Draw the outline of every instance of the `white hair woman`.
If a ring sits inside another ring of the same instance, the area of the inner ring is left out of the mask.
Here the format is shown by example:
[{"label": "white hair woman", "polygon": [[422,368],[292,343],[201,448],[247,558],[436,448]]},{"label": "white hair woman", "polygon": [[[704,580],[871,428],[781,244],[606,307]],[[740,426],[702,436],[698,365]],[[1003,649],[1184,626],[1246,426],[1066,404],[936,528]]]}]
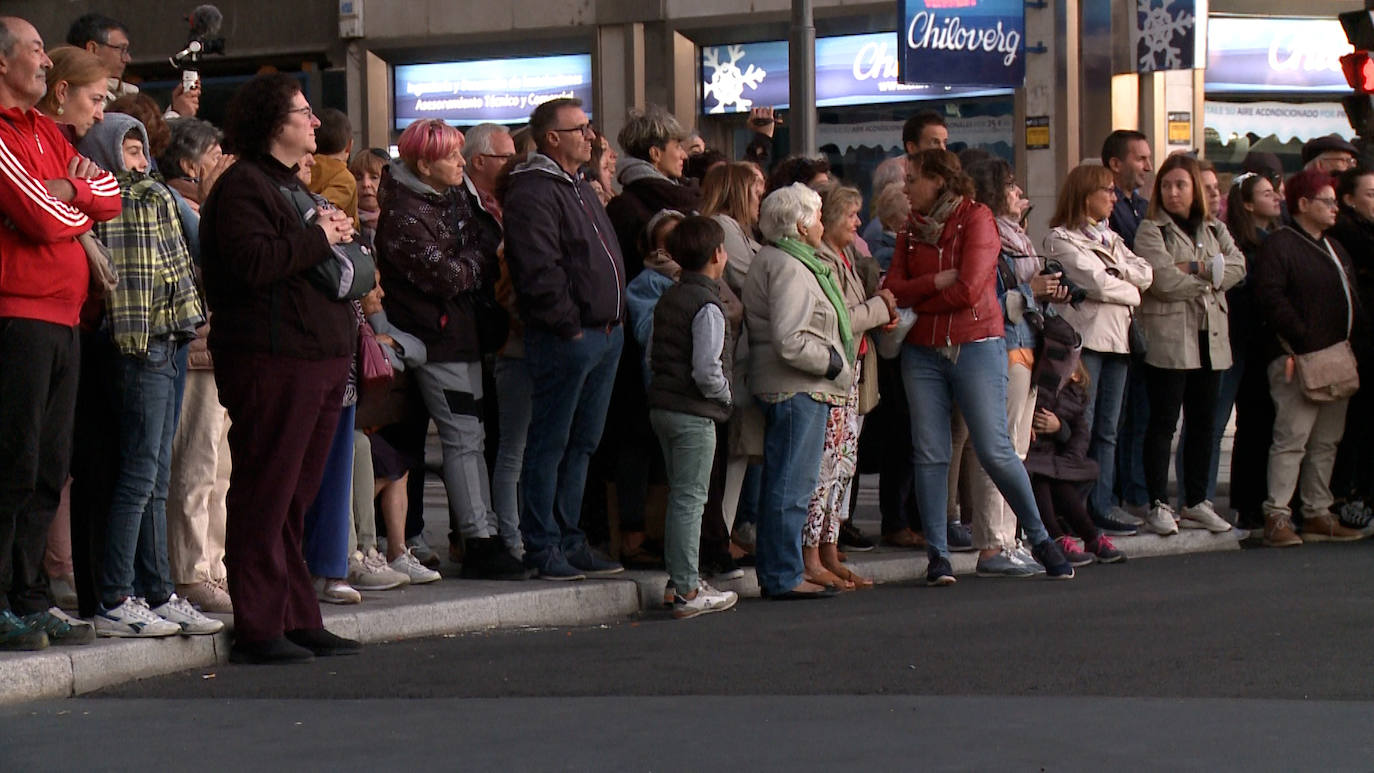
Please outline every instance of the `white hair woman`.
[{"label": "white hair woman", "polygon": [[811,496],[817,487],[830,405],[844,405],[856,373],[857,345],[839,282],[829,264],[817,255],[825,231],[820,218],[821,196],[800,183],[776,190],[762,201],[759,225],[767,245],[756,255],[742,290],[750,345],[750,385],[765,414],[764,469],[756,539],[757,573],[763,595],[773,599],[817,598],[834,595],[834,590],[806,579],[802,555],[802,533]]}]

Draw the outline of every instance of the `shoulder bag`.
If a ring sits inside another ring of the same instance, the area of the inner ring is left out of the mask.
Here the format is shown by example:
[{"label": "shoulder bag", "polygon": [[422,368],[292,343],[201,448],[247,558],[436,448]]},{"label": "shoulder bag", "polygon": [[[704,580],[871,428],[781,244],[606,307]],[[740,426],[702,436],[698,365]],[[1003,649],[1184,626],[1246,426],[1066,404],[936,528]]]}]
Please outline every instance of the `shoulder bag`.
[{"label": "shoulder bag", "polygon": [[[352,241],[331,245],[332,257],[310,269],[306,274],[308,281],[333,301],[359,300],[368,294],[375,286],[376,262],[369,248],[356,239]],[[285,186],[278,186],[281,192],[297,211],[307,228],[313,226],[318,218],[320,204],[312,194]]]},{"label": "shoulder bag", "polygon": [[1314,403],[1329,403],[1348,398],[1359,390],[1360,383],[1356,359],[1349,340],[1353,327],[1354,306],[1345,269],[1327,241],[1322,240],[1341,280],[1347,306],[1347,335],[1344,340],[1319,350],[1302,354],[1295,354],[1289,344],[1280,337],[1281,346],[1294,358],[1296,374],[1305,398]]}]

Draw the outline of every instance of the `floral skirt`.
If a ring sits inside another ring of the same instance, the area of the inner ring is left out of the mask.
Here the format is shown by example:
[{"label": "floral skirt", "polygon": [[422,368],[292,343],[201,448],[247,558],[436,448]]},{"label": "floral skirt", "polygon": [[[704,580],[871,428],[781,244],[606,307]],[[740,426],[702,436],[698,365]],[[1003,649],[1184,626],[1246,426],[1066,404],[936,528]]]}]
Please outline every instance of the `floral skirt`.
[{"label": "floral skirt", "polygon": [[807,547],[838,542],[839,526],[848,515],[851,488],[857,469],[859,435],[863,417],[858,412],[859,384],[856,378],[843,405],[831,405],[827,421],[824,447],[817,489],[813,492],[808,509],[808,517],[803,530],[803,544]]}]

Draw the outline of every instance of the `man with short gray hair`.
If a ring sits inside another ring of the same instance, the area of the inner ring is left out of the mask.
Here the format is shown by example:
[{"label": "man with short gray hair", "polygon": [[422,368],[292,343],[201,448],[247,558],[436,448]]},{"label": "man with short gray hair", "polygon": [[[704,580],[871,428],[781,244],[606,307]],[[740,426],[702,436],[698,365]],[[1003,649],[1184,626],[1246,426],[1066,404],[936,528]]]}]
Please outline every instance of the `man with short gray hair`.
[{"label": "man with short gray hair", "polygon": [[470,194],[474,196],[481,209],[493,215],[499,222],[502,218],[501,207],[494,193],[497,179],[503,166],[515,155],[515,144],[507,127],[492,123],[485,123],[470,128],[466,133],[462,153],[466,162],[465,184]]}]

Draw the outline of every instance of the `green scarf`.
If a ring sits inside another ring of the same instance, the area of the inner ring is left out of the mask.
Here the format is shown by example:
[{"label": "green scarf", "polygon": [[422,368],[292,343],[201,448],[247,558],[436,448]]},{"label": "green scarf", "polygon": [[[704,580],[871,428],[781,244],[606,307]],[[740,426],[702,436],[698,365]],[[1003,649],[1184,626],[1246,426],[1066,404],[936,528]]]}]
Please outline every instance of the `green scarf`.
[{"label": "green scarf", "polygon": [[797,259],[813,273],[824,293],[836,310],[840,335],[846,357],[850,365],[856,361],[857,351],[851,327],[850,316],[837,281],[830,266],[816,256],[814,248],[792,237],[785,237],[776,242],[777,247]]}]

